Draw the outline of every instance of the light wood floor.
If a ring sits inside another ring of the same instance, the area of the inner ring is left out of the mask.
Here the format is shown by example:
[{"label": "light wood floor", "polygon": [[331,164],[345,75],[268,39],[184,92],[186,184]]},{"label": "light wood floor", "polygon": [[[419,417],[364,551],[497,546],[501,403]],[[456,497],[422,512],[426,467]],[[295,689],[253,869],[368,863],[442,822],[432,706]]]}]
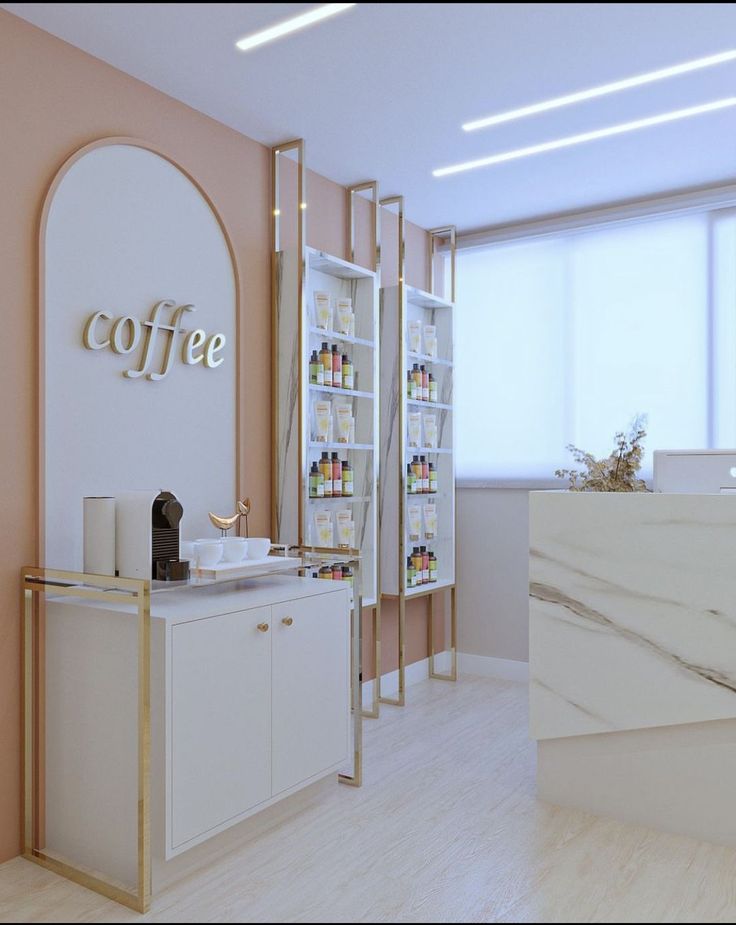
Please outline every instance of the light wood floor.
[{"label": "light wood floor", "polygon": [[0,922],[47,922],[431,922],[736,922],[736,851],[540,804],[534,796],[534,749],[526,730],[526,686],[516,683],[464,677],[458,685],[429,681],[409,689],[407,708],[385,707],[380,721],[366,721],[365,783],[361,791],[334,784],[303,800],[293,818],[232,849],[215,863],[154,897],[150,914],[141,917],[18,858],[0,866]]}]

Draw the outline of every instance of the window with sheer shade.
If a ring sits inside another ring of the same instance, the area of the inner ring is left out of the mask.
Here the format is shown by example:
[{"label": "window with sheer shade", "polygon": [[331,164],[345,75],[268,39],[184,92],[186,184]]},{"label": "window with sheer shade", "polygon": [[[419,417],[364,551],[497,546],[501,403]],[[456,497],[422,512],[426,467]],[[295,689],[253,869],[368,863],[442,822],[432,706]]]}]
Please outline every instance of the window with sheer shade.
[{"label": "window with sheer shade", "polygon": [[457,474],[460,481],[535,480],[550,478],[556,468],[571,464],[565,446],[571,442],[600,456],[610,451],[614,432],[627,428],[634,415],[645,414],[648,420],[644,474],[650,474],[652,449],[736,446],[736,213],[729,209],[605,226],[553,236],[459,251],[456,326],[456,404]]}]

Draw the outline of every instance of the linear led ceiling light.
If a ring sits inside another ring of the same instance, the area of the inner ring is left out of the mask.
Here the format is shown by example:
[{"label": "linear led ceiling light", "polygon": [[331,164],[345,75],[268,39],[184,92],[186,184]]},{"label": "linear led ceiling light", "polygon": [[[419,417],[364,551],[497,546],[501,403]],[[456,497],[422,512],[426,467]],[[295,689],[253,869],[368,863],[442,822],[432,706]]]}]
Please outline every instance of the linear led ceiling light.
[{"label": "linear led ceiling light", "polygon": [[433,176],[442,177],[482,167],[489,166],[525,157],[576,145],[686,118],[735,106],[736,96],[723,99],[666,113],[550,141],[481,158],[433,170]]},{"label": "linear led ceiling light", "polygon": [[657,81],[728,62],[736,59],[736,49],[735,49],[664,68],[602,85],[487,117],[467,122],[462,125],[463,130],[471,131],[492,126],[610,94]]},{"label": "linear led ceiling light", "polygon": [[320,6],[268,28],[243,38],[236,43],[236,47],[242,51],[246,51],[318,22],[355,6],[357,3],[329,3]]}]

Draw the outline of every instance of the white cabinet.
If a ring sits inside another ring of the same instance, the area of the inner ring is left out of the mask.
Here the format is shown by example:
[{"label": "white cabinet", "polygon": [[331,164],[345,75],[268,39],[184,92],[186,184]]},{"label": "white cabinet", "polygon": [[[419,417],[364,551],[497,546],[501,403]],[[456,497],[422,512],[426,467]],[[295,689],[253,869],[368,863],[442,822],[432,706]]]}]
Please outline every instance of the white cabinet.
[{"label": "white cabinet", "polygon": [[230,820],[271,797],[271,641],[269,632],[257,629],[270,623],[271,607],[262,607],[244,612],[216,616],[173,626],[171,648],[171,757],[172,847],[176,848],[193,838]]},{"label": "white cabinet", "polygon": [[[151,595],[151,839],[155,881],[164,883],[175,872],[172,859],[295,791],[350,764],[350,612],[348,583],[270,575],[258,580],[206,588],[173,589]],[[87,867],[93,867],[123,883],[134,883],[137,876],[137,693],[138,613],[126,603],[67,598],[46,600],[49,649],[46,654],[44,684],[54,694],[47,711],[45,797],[47,805],[47,848]]]},{"label": "white cabinet", "polygon": [[272,786],[274,795],[294,787],[318,774],[323,768],[344,761],[349,752],[349,720],[344,705],[349,702],[349,622],[335,607],[326,607],[322,596],[273,606],[272,671]]},{"label": "white cabinet", "polygon": [[165,722],[169,731],[164,773],[169,803],[165,857],[174,856],[270,804],[280,795],[309,783],[347,763],[349,755],[350,689],[350,618],[347,586],[308,579],[295,579],[311,593],[297,597],[283,579],[280,584],[293,592],[267,605],[242,609],[249,599],[260,602],[254,591],[214,598],[211,609],[233,611],[196,613],[196,606],[170,625],[168,697]]}]

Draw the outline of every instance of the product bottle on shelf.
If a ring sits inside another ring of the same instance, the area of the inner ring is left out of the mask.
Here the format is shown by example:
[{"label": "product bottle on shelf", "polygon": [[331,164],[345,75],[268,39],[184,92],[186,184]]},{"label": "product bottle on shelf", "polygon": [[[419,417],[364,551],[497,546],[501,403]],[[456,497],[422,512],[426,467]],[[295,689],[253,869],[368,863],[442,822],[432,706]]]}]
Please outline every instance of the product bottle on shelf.
[{"label": "product bottle on shelf", "polygon": [[332,386],[335,388],[342,388],[342,355],[338,350],[337,344],[333,344],[332,347],[331,357],[332,367]]},{"label": "product bottle on shelf", "polygon": [[414,475],[414,493],[422,493],[423,475],[421,462],[418,455],[414,455],[412,461],[412,468]]},{"label": "product bottle on shelf", "polygon": [[438,489],[438,482],[437,471],[436,467],[434,463],[429,463],[429,493],[437,493]]},{"label": "product bottle on shelf", "polygon": [[342,480],[342,465],[337,452],[332,452],[332,497],[341,497],[343,493]]},{"label": "product bottle on shelf", "polygon": [[416,383],[415,383],[412,370],[407,370],[407,399],[411,400],[415,400],[416,396]]},{"label": "product bottle on shelf", "polygon": [[437,581],[438,571],[438,562],[436,556],[434,552],[429,552],[429,579],[430,583]]},{"label": "product bottle on shelf", "polygon": [[426,456],[422,455],[420,459],[422,478],[422,493],[429,493],[430,488],[429,481],[429,466],[427,462]]},{"label": "product bottle on shelf", "polygon": [[417,400],[421,400],[422,396],[422,374],[418,363],[413,363],[412,374],[415,385],[415,393],[414,398]]},{"label": "product bottle on shelf", "polygon": [[411,463],[407,463],[407,472],[406,476],[407,494],[415,494],[415,487],[416,483],[412,465]]},{"label": "product bottle on shelf", "polygon": [[332,580],[342,580],[343,576],[342,565],[338,563],[334,563],[332,567]]},{"label": "product bottle on shelf", "polygon": [[332,357],[327,342],[322,342],[319,358],[322,363],[323,369],[323,385],[326,387],[331,387],[333,383],[332,372]]},{"label": "product bottle on shelf", "polygon": [[342,462],[342,493],[344,497],[352,497],[354,493],[354,480],[353,469],[349,462],[346,460]]},{"label": "product bottle on shelf", "polygon": [[431,372],[429,375],[429,401],[436,403],[438,400],[438,388],[437,381]]},{"label": "product bottle on shelf", "polygon": [[423,575],[423,565],[422,554],[419,547],[415,546],[412,551],[412,556],[411,556],[415,571],[416,577],[415,585],[419,585],[423,583],[422,577]]},{"label": "product bottle on shelf", "polygon": [[406,583],[408,588],[412,588],[416,586],[416,571],[413,560],[413,558],[411,555],[407,557],[407,578]]},{"label": "product bottle on shelf", "polygon": [[342,568],[342,580],[346,581],[351,587],[353,584],[354,578],[352,570],[350,566],[344,565]]},{"label": "product bottle on shelf", "polygon": [[317,461],[313,462],[310,470],[309,487],[309,498],[324,498],[324,480],[318,466]]},{"label": "product bottle on shelf", "polygon": [[310,359],[309,369],[310,383],[313,385],[324,386],[324,372],[322,364],[316,350],[313,350]]},{"label": "product bottle on shelf", "polygon": [[421,400],[425,401],[429,401],[429,375],[424,364],[420,366],[421,382]]},{"label": "product bottle on shelf", "polygon": [[323,479],[323,496],[326,498],[331,498],[333,493],[332,474],[332,464],[327,451],[322,452],[319,466]]},{"label": "product bottle on shelf", "polygon": [[420,546],[420,551],[422,563],[422,584],[429,583],[430,578],[429,573],[429,556],[426,545]]},{"label": "product bottle on shelf", "polygon": [[342,357],[342,382],[343,388],[353,390],[354,388],[354,370],[352,361],[347,355],[343,354]]}]

